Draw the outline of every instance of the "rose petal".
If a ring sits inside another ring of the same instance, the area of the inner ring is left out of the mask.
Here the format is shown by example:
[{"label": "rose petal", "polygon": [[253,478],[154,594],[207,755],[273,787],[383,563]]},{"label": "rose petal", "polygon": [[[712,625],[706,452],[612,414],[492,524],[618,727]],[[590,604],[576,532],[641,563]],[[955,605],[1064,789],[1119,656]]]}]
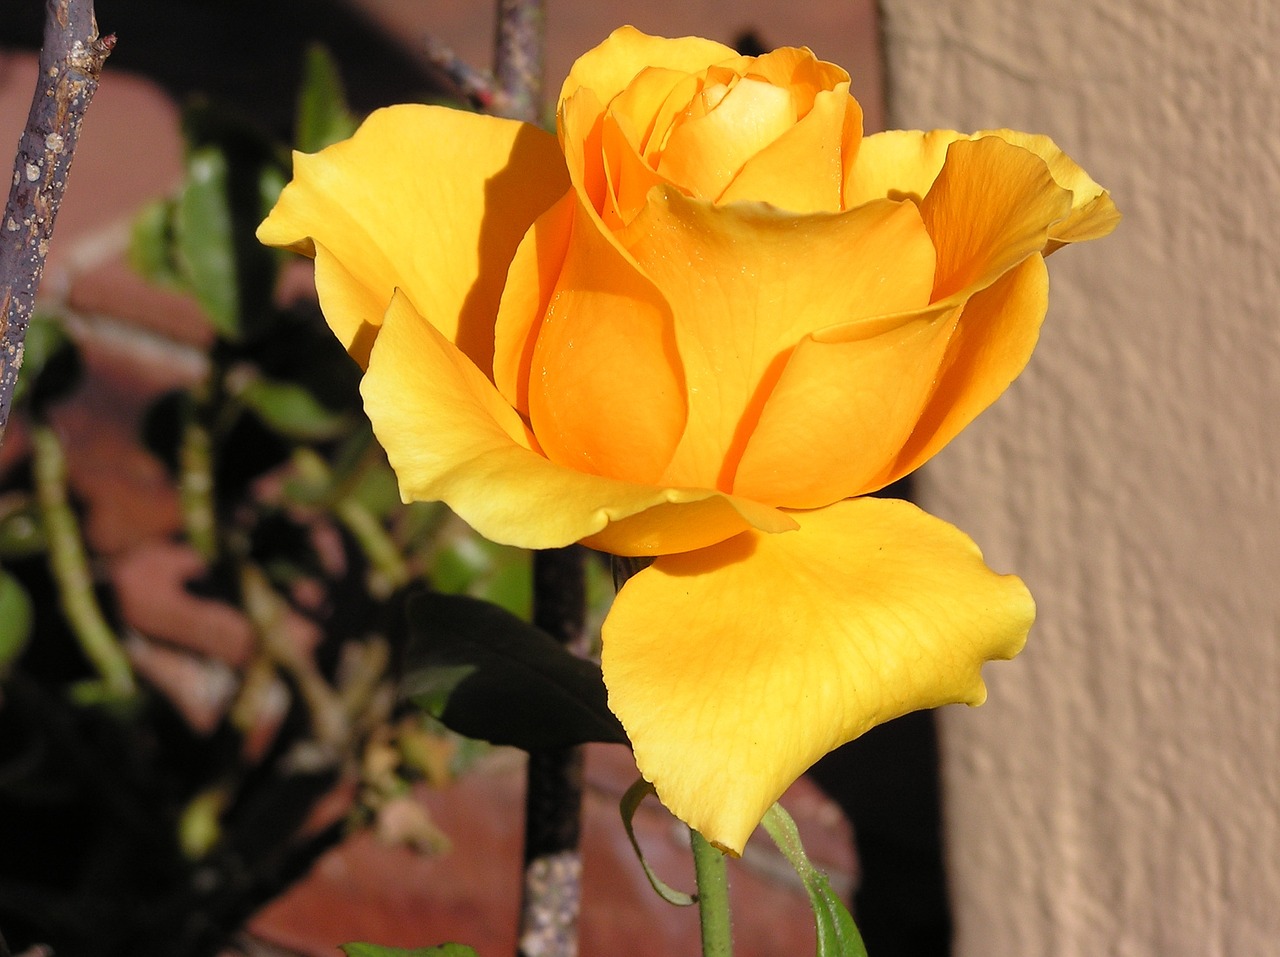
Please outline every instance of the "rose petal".
[{"label": "rose petal", "polygon": [[519,241],[534,220],[569,188],[564,162],[554,137],[526,124],[431,106],[409,105],[381,109],[370,116],[353,137],[313,155],[295,154],[294,178],[257,234],[262,242],[314,256],[317,243],[327,249],[341,268],[325,268],[317,278],[324,311],[336,334],[362,364],[394,289],[399,288],[434,325],[487,372],[491,365],[494,319],[509,264]]},{"label": "rose petal", "polygon": [[840,86],[849,84],[850,76],[844,69],[834,64],[817,59],[809,48],[784,47],[773,50],[751,60],[741,68],[749,76],[759,77],[773,84],[789,88],[795,98],[799,116],[804,117],[812,109],[815,97],[821,92],[835,90]]},{"label": "rose petal", "polygon": [[[794,126],[798,117],[795,102],[789,90],[760,80],[742,78],[720,97],[706,115],[678,123],[666,141],[657,168],[659,174],[692,196],[716,200],[747,161]],[[703,91],[702,97],[718,96],[716,86]]]},{"label": "rose petal", "polygon": [[1048,137],[1006,129],[974,133],[974,138],[990,135],[996,136],[1014,145],[1030,150],[1045,161],[1056,183],[1072,192],[1071,214],[1051,228],[1046,255],[1065,244],[1099,238],[1110,233],[1119,223],[1120,215],[1108,193]]},{"label": "rose petal", "polygon": [[759,420],[746,445],[732,485],[735,494],[785,507],[814,508],[871,491],[884,485],[883,476],[912,432],[930,397],[961,307],[943,304],[893,318],[887,329],[860,331],[857,323],[804,338],[788,359],[778,383],[764,403]]},{"label": "rose petal", "polygon": [[844,192],[844,207],[851,208],[878,199],[911,199],[918,202],[927,194],[943,165],[949,145],[965,135],[951,130],[928,131],[894,130],[876,133],[863,138],[857,153],[846,166]]},{"label": "rose petal", "polygon": [[967,301],[939,371],[937,386],[910,439],[905,443],[892,469],[873,485],[879,488],[909,473],[933,456],[1004,392],[1030,360],[1048,304],[1048,276],[1043,257],[1034,255]]},{"label": "rose petal", "polygon": [[737,56],[733,49],[715,42],[695,37],[665,38],[649,36],[629,25],[616,30],[598,46],[581,56],[574,64],[562,87],[558,102],[563,104],[582,88],[593,90],[601,104],[607,104],[628,86],[643,69],[656,67],[690,73],[700,72],[711,65]]},{"label": "rose petal", "polygon": [[914,205],[883,202],[845,213],[796,216],[759,204],[714,205],[657,188],[645,209],[620,236],[671,305],[688,396],[688,424],[662,482],[729,490],[733,471],[758,415],[792,348],[813,330],[871,315],[900,313],[926,304],[935,254]]},{"label": "rose petal", "polygon": [[495,384],[507,402],[524,415],[529,415],[529,378],[537,337],[567,254],[578,197],[574,191],[570,191],[537,219],[521,241],[510,265],[496,320],[493,368]]},{"label": "rose petal", "polygon": [[646,483],[655,482],[664,470],[683,432],[686,416],[685,390],[670,311],[660,292],[614,244],[593,215],[579,202],[574,207],[571,241],[560,275],[536,336],[528,382],[530,422],[543,451],[551,460],[583,472]]},{"label": "rose petal", "polygon": [[1045,249],[1050,226],[1062,220],[1070,211],[1071,193],[1056,184],[1041,157],[992,135],[976,140],[957,140],[948,147],[946,161],[920,206],[921,215],[939,254],[933,296],[936,302],[954,294],[969,294],[987,286],[1029,256]]},{"label": "rose petal", "polygon": [[[416,311],[405,295],[396,294],[384,319],[362,386],[366,410],[396,472],[404,501],[443,501],[482,535],[495,542],[529,548],[557,547],[600,534],[618,553],[639,555],[709,545],[753,526],[780,532],[796,525],[789,515],[711,491],[646,486],[593,476],[555,465],[531,448],[531,438],[520,419],[479,370]],[[663,521],[647,522],[645,511],[659,507]],[[626,527],[609,528],[615,521]]]},{"label": "rose petal", "polygon": [[[817,93],[808,114],[772,143],[748,160],[718,199],[720,203],[760,200],[793,212],[836,212],[843,208],[843,171],[848,155],[857,151],[862,131],[862,111],[845,86]],[[796,174],[803,163],[804,175]]]},{"label": "rose petal", "polygon": [[1021,649],[1034,615],[1034,605],[1020,579],[990,572],[973,542],[960,531],[902,501],[862,498],[796,516],[800,531],[781,535],[747,533],[708,549],[660,558],[624,585],[603,627],[603,665],[610,707],[622,722],[634,747],[638,766],[670,811],[720,847],[739,854],[766,809],[818,758],[875,725],[911,711],[954,702],[981,703],[986,695],[979,668],[986,660],[1012,657]]}]

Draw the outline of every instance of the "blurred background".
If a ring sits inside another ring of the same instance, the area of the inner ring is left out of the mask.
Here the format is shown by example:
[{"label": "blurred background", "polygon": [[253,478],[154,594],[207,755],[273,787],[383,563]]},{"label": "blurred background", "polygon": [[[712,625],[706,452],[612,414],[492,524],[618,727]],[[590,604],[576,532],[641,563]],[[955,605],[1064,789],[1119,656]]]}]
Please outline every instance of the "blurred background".
[{"label": "blurred background", "polygon": [[[794,799],[809,844],[854,899],[873,955],[1269,955],[1280,938],[1280,616],[1280,447],[1280,268],[1280,14],[1268,3],[946,0],[938,3],[694,2],[627,5],[551,0],[547,12],[549,99],[574,58],[624,21],[660,35],[700,34],[732,44],[803,45],[850,70],[870,129],[1007,126],[1049,134],[1111,192],[1126,218],[1114,237],[1052,257],[1052,306],[1037,356],[1010,394],[917,476],[909,495],[974,536],[993,568],[1020,573],[1038,599],[1041,618],[1022,657],[986,670],[991,699],[980,710],[950,709],[912,717],[882,728],[829,759]],[[219,738],[248,627],[210,583],[205,561],[172,543],[183,522],[180,481],[156,401],[233,353],[197,291],[141,277],[129,254],[139,213],[189,179],[192,148],[233,142],[240,169],[261,167],[262,139],[294,142],[298,92],[313,40],[330,50],[355,114],[389,103],[460,95],[428,50],[441,43],[478,69],[489,66],[494,11],[441,0],[188,0],[178,3],[100,0],[99,26],[121,38],[85,127],[42,296],[81,344],[82,373],[42,411],[67,452],[67,492],[81,520],[108,617],[126,629],[131,657],[169,700],[146,755],[100,739],[102,728],[60,727],[35,681],[7,686],[0,739],[0,927],[15,945],[56,924],[77,953],[132,952],[119,915],[159,901],[138,925],[166,930],[198,898],[211,926],[185,929],[194,949],[246,919],[239,953],[326,953],[345,938],[419,944],[451,937],[510,953],[519,863],[519,760],[503,754],[422,758],[420,728],[351,745],[348,772],[305,775],[282,743],[312,740],[295,708],[267,696],[243,737],[264,739],[254,763]],[[269,479],[279,462],[355,437],[260,406],[234,431],[240,462],[218,485],[245,492],[235,516],[261,558],[266,542],[337,541],[335,561],[272,580],[327,584],[323,633],[298,638],[336,676],[340,647],[375,647],[349,618],[389,607],[349,526],[281,503]],[[696,951],[696,928],[652,897],[618,837],[612,806],[630,771],[606,746],[591,755],[584,955]],[[804,896],[748,860],[735,876],[743,954],[789,953],[808,930]],[[520,558],[492,553],[477,561],[430,516],[402,539],[412,566],[519,607]],[[34,67],[16,51],[37,47],[43,4],[12,1],[0,14],[0,120],[14,143],[29,101]],[[201,798],[220,799],[216,769],[239,768],[230,857],[199,870]],[[0,459],[0,497],[30,483],[34,431],[11,428]],[[31,775],[55,748],[79,739],[88,751],[62,779]],[[45,681],[76,679],[48,648],[28,650],[21,668]],[[166,833],[189,827],[181,847],[137,838],[157,829],[148,809],[167,808]],[[255,362],[282,380],[304,381],[266,342]],[[289,322],[308,322],[304,274],[291,287]],[[283,779],[302,796],[269,808],[248,799],[277,792]],[[187,762],[158,776],[148,759],[186,750]],[[120,858],[150,855],[169,867],[113,869]],[[657,816],[646,825],[656,848],[673,836]],[[336,783],[365,789],[324,806]],[[216,114],[190,112],[196,97],[223,105]],[[317,343],[316,368],[342,368]],[[281,566],[299,560],[283,546],[269,556]],[[177,873],[195,884],[166,898]]]}]

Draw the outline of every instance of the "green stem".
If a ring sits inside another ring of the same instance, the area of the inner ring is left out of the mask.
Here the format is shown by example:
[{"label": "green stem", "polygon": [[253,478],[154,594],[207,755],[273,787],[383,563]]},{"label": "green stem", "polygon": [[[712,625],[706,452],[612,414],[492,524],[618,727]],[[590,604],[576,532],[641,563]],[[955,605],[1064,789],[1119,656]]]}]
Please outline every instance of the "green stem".
[{"label": "green stem", "polygon": [[698,831],[690,829],[699,907],[703,957],[732,957],[732,939],[726,857],[724,853],[709,843]]},{"label": "green stem", "polygon": [[48,424],[36,423],[31,430],[36,490],[45,531],[52,575],[57,583],[60,605],[80,646],[100,676],[108,698],[125,699],[135,695],[136,687],[131,666],[116,636],[107,622],[95,595],[87,557],[76,519],[68,500],[66,462],[61,442]]}]

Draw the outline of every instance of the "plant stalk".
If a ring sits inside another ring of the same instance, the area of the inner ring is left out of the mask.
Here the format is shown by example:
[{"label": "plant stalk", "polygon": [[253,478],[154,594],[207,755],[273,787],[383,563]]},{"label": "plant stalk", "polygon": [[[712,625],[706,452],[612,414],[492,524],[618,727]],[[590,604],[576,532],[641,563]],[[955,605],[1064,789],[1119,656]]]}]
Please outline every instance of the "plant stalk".
[{"label": "plant stalk", "polygon": [[57,585],[60,605],[80,646],[100,677],[107,697],[111,699],[126,699],[134,695],[136,688],[132,667],[117,637],[106,620],[94,592],[91,572],[77,521],[68,499],[66,458],[60,441],[50,424],[37,421],[31,428],[35,485],[48,548],[50,568]]},{"label": "plant stalk", "polygon": [[703,957],[732,957],[732,938],[726,855],[695,830],[690,830],[697,888]]}]

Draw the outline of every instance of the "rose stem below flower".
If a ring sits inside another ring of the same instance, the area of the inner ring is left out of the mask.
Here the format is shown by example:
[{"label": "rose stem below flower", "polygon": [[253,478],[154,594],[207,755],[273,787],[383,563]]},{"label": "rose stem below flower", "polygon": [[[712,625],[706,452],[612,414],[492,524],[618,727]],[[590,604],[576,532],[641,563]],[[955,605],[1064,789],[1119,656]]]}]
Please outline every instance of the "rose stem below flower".
[{"label": "rose stem below flower", "polygon": [[690,829],[699,911],[703,957],[732,957],[732,944],[726,855],[711,844],[696,830]]}]

